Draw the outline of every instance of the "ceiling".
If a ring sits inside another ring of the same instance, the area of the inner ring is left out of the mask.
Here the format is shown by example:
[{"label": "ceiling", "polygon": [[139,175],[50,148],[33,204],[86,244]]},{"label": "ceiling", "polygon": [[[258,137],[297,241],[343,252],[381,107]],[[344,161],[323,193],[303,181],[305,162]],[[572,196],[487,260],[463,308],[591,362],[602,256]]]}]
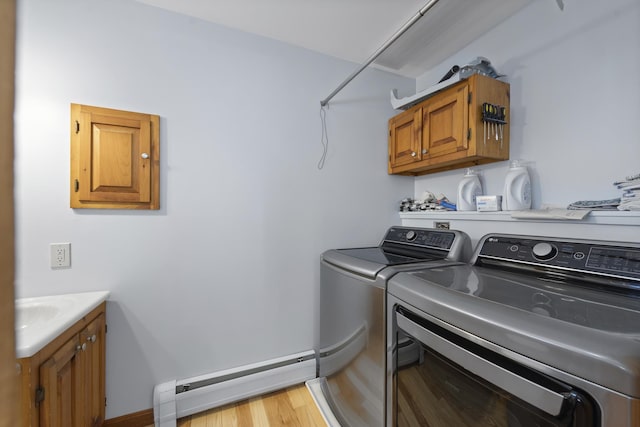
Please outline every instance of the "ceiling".
[{"label": "ceiling", "polygon": [[[232,28],[270,38],[359,64],[363,63],[426,5],[429,0],[136,0],[142,3],[198,18]],[[414,78],[424,73],[506,18],[522,8],[532,0],[441,0],[375,61],[373,66],[401,75]]]}]

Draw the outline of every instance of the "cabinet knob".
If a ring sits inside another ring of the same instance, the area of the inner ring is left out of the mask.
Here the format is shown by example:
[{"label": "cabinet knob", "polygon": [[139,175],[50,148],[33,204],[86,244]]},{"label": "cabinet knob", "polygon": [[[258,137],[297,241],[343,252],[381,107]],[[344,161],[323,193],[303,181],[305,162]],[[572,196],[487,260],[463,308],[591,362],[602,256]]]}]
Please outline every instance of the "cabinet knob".
[{"label": "cabinet knob", "polygon": [[422,154],[427,154],[428,152],[428,150],[426,149],[422,149]]},{"label": "cabinet knob", "polygon": [[92,343],[96,342],[97,338],[95,334],[91,335],[93,336],[87,337],[87,341],[92,342]]},{"label": "cabinet knob", "polygon": [[416,152],[412,152],[411,155],[412,157],[416,157],[417,153]]},{"label": "cabinet knob", "polygon": [[149,158],[149,154],[147,153],[142,153],[141,156],[142,159],[147,159]]},{"label": "cabinet knob", "polygon": [[86,343],[81,344],[83,345],[79,345],[76,347],[76,351],[85,351],[87,347]]}]

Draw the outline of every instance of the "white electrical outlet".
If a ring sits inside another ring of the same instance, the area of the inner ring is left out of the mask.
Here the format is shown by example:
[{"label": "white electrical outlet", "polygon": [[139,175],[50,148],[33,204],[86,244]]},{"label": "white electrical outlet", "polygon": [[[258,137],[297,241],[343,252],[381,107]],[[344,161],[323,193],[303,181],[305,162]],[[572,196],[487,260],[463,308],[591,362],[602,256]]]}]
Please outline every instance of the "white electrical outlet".
[{"label": "white electrical outlet", "polygon": [[50,268],[61,268],[70,267],[71,263],[71,252],[70,254],[71,243],[59,243],[55,244],[50,244]]}]

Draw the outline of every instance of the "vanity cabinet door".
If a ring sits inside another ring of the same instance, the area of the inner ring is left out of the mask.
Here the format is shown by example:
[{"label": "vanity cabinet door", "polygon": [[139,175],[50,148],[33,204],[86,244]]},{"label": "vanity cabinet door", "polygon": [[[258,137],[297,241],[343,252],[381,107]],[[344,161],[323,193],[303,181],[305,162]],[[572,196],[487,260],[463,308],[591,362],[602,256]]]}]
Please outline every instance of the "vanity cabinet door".
[{"label": "vanity cabinet door", "polygon": [[85,390],[83,406],[77,409],[84,412],[83,416],[86,421],[82,424],[91,427],[99,427],[103,424],[105,417],[105,315],[101,314],[86,327],[80,334],[80,344],[86,344],[85,348],[79,355],[81,361],[83,381],[83,386]]},{"label": "vanity cabinet door", "polygon": [[48,359],[40,365],[40,374],[41,386],[45,393],[44,398],[40,404],[40,427],[83,427],[83,420],[82,411],[77,411],[81,402],[84,392],[84,385],[80,374],[82,370],[79,355],[82,349],[77,335],[68,341]]},{"label": "vanity cabinet door", "polygon": [[105,301],[32,356],[19,359],[22,375],[22,388],[21,397],[22,417],[21,427],[102,427],[105,421],[105,400],[106,304]]}]

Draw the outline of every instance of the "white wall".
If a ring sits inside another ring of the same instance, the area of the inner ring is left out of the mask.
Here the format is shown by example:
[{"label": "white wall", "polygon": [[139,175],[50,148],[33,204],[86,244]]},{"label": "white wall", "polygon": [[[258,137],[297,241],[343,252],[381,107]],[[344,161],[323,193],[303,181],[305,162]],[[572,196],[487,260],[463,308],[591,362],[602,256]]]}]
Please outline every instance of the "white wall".
[{"label": "white wall", "polygon": [[[578,200],[594,200],[618,197],[621,193],[610,184],[614,181],[640,171],[640,4],[637,0],[564,0],[565,9],[561,12],[553,0],[537,0],[527,7],[432,70],[417,79],[417,89],[422,90],[436,83],[453,64],[463,65],[478,56],[486,56],[511,85],[511,158],[528,160],[532,179],[534,208],[549,204],[563,206]],[[418,198],[425,190],[445,194],[452,200],[456,199],[457,186],[463,174],[463,169],[420,177],[415,179],[415,194]],[[476,168],[482,171],[485,194],[501,194],[508,162],[500,162]]]},{"label": "white wall", "polygon": [[[107,374],[107,419],[152,407],[152,387],[157,383],[233,367],[312,348],[316,338],[319,255],[328,248],[376,244],[389,225],[398,223],[397,202],[413,191],[413,178],[387,176],[387,119],[394,114],[387,95],[392,87],[412,91],[415,81],[374,70],[367,70],[332,101],[328,113],[329,154],[323,171],[316,168],[321,155],[319,103],[357,65],[125,0],[24,0],[19,2],[16,132],[17,294],[22,297],[106,289],[112,292],[108,305]],[[151,212],[76,210],[69,209],[69,106],[72,102],[161,115],[161,211]],[[72,269],[50,270],[48,244],[56,242],[72,242]]]}]

